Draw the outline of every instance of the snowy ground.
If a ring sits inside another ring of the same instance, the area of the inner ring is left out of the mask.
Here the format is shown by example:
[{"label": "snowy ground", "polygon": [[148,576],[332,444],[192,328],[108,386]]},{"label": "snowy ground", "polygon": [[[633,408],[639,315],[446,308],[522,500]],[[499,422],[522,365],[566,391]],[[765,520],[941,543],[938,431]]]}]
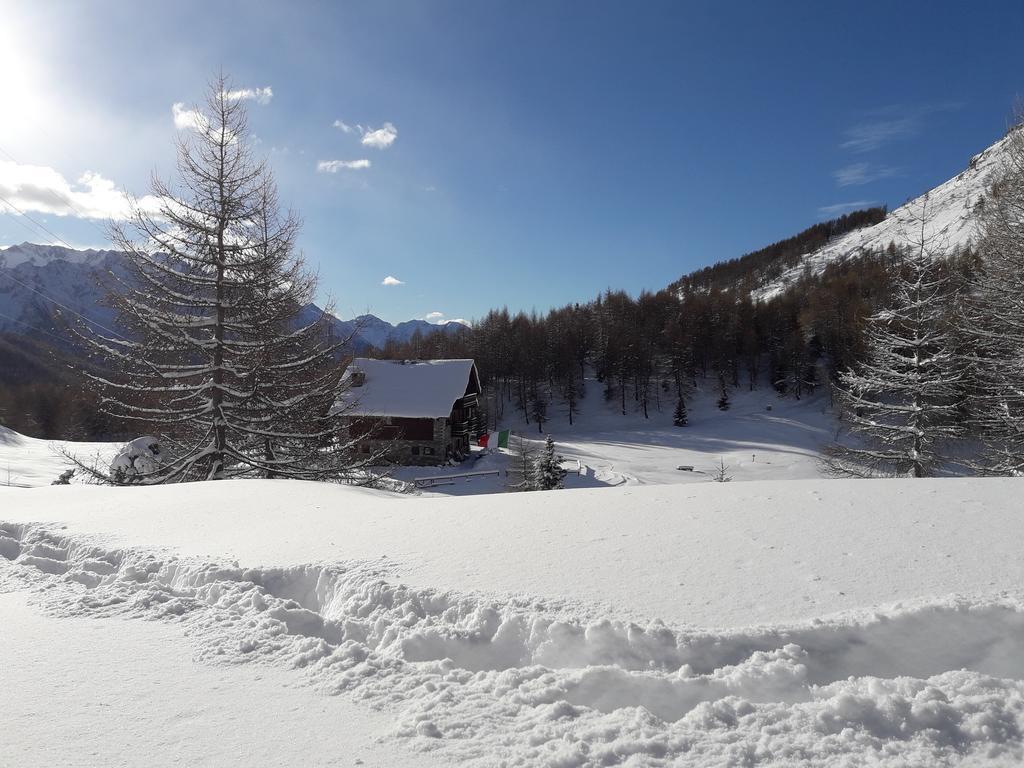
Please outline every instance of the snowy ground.
[{"label": "snowy ground", "polygon": [[[532,442],[538,451],[546,434],[551,434],[570,472],[565,481],[566,488],[604,488],[627,484],[708,483],[722,460],[732,481],[803,479],[823,477],[818,461],[822,447],[834,439],[837,425],[825,392],[800,400],[779,397],[772,389],[763,387],[751,392],[741,388],[731,394],[732,407],[724,412],[715,407],[716,392],[698,392],[689,404],[689,425],[679,429],[670,423],[674,401],[666,395],[660,410],[653,404],[646,419],[631,401],[624,417],[617,402],[604,402],[601,384],[592,378],[573,425],[569,424],[562,405],[554,402],[543,435],[508,405],[503,426]],[[59,450],[66,446],[82,459],[91,460],[99,454],[109,460],[120,446],[108,443],[64,443],[30,438],[0,427],[0,486],[32,487],[48,485],[68,466]],[[411,485],[415,479],[478,472],[497,472],[486,476],[463,477],[422,490],[426,495],[473,495],[505,492],[509,484],[507,472],[513,462],[511,452],[474,450],[470,458],[457,466],[385,468],[394,479]],[[678,470],[680,465],[694,467],[693,472]]]},{"label": "snowy ground", "polygon": [[28,437],[0,425],[0,486],[11,487],[33,487],[51,484],[63,472],[69,468],[66,460],[61,454],[61,449],[68,448],[84,460],[91,460],[97,456],[105,458],[108,463],[116,453],[120,444],[106,443],[78,443],[62,441],[51,441]]},{"label": "snowy ground", "polygon": [[319,767],[350,765],[384,768],[422,765],[422,761],[393,744],[379,743],[389,733],[389,717],[341,697],[314,695],[286,669],[271,666],[197,663],[192,658],[193,648],[180,626],[163,622],[129,622],[123,618],[45,616],[29,604],[25,592],[0,593],[0,642],[3,664],[0,674],[0,707],[3,735],[0,739],[0,765],[23,768],[101,766],[176,765],[202,767],[285,765]]},{"label": "snowy ground", "polygon": [[[1024,563],[1018,551],[1024,528],[1014,480],[951,479],[928,481],[823,481],[641,486],[467,498],[407,497],[360,489],[281,481],[243,481],[162,488],[109,489],[92,487],[0,488],[0,613],[0,703],[5,726],[0,756],[16,765],[39,764],[81,745],[127,764],[194,764],[188,756],[225,755],[228,763],[246,763],[274,733],[303,733],[268,762],[298,764],[577,766],[622,765],[1008,765],[1020,762],[1024,712]],[[49,680],[35,682],[26,665],[75,680],[72,700],[48,701]],[[226,749],[214,723],[253,733],[254,746]],[[106,739],[93,702],[105,689],[113,706]],[[199,700],[196,729],[182,725]],[[85,663],[101,646],[111,650],[94,665]],[[148,718],[167,727],[153,734],[141,722]]]},{"label": "snowy ground", "polygon": [[[560,454],[571,460],[580,460],[597,483],[613,484],[707,483],[722,460],[734,481],[820,478],[822,474],[818,462],[822,447],[834,439],[837,424],[824,391],[805,399],[781,398],[772,389],[763,387],[750,392],[742,387],[730,394],[732,405],[727,412],[716,408],[717,392],[700,390],[688,404],[689,420],[687,427],[673,427],[671,418],[675,403],[671,395],[665,395],[660,410],[653,404],[646,419],[633,402],[627,400],[627,415],[622,416],[618,401],[606,402],[602,396],[602,384],[593,379],[587,381],[587,396],[580,403],[580,413],[570,426],[561,406],[551,407],[551,419],[543,428],[555,440]],[[506,415],[516,432],[535,439],[543,439],[535,424],[529,425],[507,405]],[[694,466],[694,472],[678,470],[679,465]]]},{"label": "snowy ground", "polygon": [[[673,426],[671,416],[676,401],[666,394],[660,410],[653,404],[646,419],[631,400],[627,405],[627,415],[622,416],[619,403],[604,401],[601,384],[591,378],[587,383],[588,396],[580,402],[580,411],[571,426],[560,403],[553,404],[542,434],[533,423],[529,424],[508,404],[502,426],[531,441],[539,451],[547,434],[552,435],[570,473],[564,482],[567,489],[642,484],[708,483],[722,461],[733,481],[811,479],[823,477],[818,461],[823,446],[834,440],[837,424],[824,391],[800,400],[781,398],[769,387],[750,391],[741,388],[731,394],[732,406],[724,412],[716,408],[717,392],[701,391],[689,402],[689,424],[682,428]],[[424,490],[427,494],[460,495],[503,492],[509,484],[505,472],[513,464],[512,452],[474,451],[470,459],[456,467],[402,467],[389,469],[392,477],[407,482],[420,478],[497,469],[498,476],[461,478]],[[680,471],[679,466],[692,466],[694,471]]]}]

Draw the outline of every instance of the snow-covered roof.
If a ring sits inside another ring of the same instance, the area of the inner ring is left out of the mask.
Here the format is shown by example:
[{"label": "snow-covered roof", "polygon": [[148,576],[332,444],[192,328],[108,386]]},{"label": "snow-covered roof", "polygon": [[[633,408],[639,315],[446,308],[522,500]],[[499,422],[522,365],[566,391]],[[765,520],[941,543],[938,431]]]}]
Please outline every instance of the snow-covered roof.
[{"label": "snow-covered roof", "polygon": [[473,359],[421,360],[380,360],[355,357],[343,376],[351,383],[356,370],[362,373],[364,380],[360,386],[352,386],[339,400],[338,407],[355,416],[386,416],[416,418],[442,418],[450,415],[455,401],[464,396],[471,381],[478,384],[478,376]]}]

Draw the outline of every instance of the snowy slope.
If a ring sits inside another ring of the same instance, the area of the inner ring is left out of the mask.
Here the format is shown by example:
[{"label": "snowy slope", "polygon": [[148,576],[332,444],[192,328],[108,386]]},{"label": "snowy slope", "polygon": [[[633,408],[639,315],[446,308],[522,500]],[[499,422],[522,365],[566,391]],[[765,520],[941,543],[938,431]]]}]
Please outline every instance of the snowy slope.
[{"label": "snowy slope", "polygon": [[[714,484],[503,495],[487,500],[398,497],[362,489],[284,481],[242,481],[159,488],[111,489],[85,487],[0,490],[0,588],[28,594],[31,604],[55,616],[123,617],[126,636],[142,617],[184,629],[200,662],[268,664],[320,689],[389,713],[389,744],[445,762],[484,766],[1009,765],[1019,763],[1024,725],[1024,570],[1018,548],[1024,529],[1013,479]],[[172,765],[187,734],[173,734],[145,756],[148,765]],[[0,670],[19,668],[29,650],[4,643]],[[7,716],[26,717],[24,701],[14,698]],[[178,681],[169,681],[168,696],[187,696]],[[87,642],[76,628],[69,643]]]},{"label": "snowy slope", "polygon": [[[932,238],[930,247],[952,249],[973,243],[977,234],[974,210],[979,201],[986,196],[1004,161],[1007,136],[972,158],[964,171],[928,192],[926,238]],[[754,291],[753,298],[765,300],[777,295],[809,269],[812,274],[822,271],[829,264],[842,261],[866,251],[882,251],[892,242],[899,246],[908,243],[908,233],[920,237],[913,224],[914,217],[921,217],[923,195],[894,210],[880,223],[854,231],[803,257],[798,265],[786,271],[777,279]]]},{"label": "snowy slope", "polygon": [[0,425],[0,486],[31,487],[50,485],[63,472],[69,468],[68,463],[61,453],[64,448],[72,450],[74,454],[84,460],[91,460],[96,457],[104,458],[108,464],[122,444],[118,443],[89,443],[45,440],[25,436]]}]

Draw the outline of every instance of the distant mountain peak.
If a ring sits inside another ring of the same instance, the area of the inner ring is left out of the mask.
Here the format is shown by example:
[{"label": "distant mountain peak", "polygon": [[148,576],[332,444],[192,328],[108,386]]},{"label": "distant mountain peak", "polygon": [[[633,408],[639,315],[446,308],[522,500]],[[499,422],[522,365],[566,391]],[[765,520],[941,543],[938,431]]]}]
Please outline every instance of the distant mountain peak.
[{"label": "distant mountain peak", "polygon": [[[98,270],[117,269],[124,255],[114,250],[78,250],[59,245],[50,245],[25,242],[0,249],[0,266],[10,271],[15,280],[6,280],[0,271],[0,333],[19,334],[33,333],[33,329],[44,335],[58,330],[52,319],[54,305],[39,297],[42,293],[90,320],[110,326],[116,321],[115,313],[100,304],[103,294],[96,278]],[[368,312],[350,320],[328,315],[337,335],[342,338],[351,336],[357,352],[364,353],[371,347],[382,349],[389,340],[404,343],[411,339],[416,330],[426,333],[439,330],[449,332],[460,326],[452,322],[442,325],[435,325],[419,318],[394,325]],[[320,316],[324,310],[312,302],[301,309],[300,317],[303,322],[309,322]],[[25,285],[31,285],[38,293],[28,289]]]},{"label": "distant mountain peak", "polygon": [[61,245],[24,242],[0,249],[0,265],[10,268],[26,263],[40,266],[56,261],[65,261],[72,264],[81,264],[100,262],[106,255],[117,253],[115,251],[91,249],[77,250]]}]

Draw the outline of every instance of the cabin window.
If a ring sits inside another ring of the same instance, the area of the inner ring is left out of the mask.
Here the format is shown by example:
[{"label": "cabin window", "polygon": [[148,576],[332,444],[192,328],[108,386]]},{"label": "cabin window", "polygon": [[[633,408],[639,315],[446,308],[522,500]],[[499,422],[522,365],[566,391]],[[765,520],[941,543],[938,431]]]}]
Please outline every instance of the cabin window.
[{"label": "cabin window", "polygon": [[424,447],[423,450],[423,454],[426,455],[433,455],[434,451],[432,447]]},{"label": "cabin window", "polygon": [[416,456],[420,455],[420,447],[418,446],[413,446],[412,445],[411,450],[412,455]]}]

